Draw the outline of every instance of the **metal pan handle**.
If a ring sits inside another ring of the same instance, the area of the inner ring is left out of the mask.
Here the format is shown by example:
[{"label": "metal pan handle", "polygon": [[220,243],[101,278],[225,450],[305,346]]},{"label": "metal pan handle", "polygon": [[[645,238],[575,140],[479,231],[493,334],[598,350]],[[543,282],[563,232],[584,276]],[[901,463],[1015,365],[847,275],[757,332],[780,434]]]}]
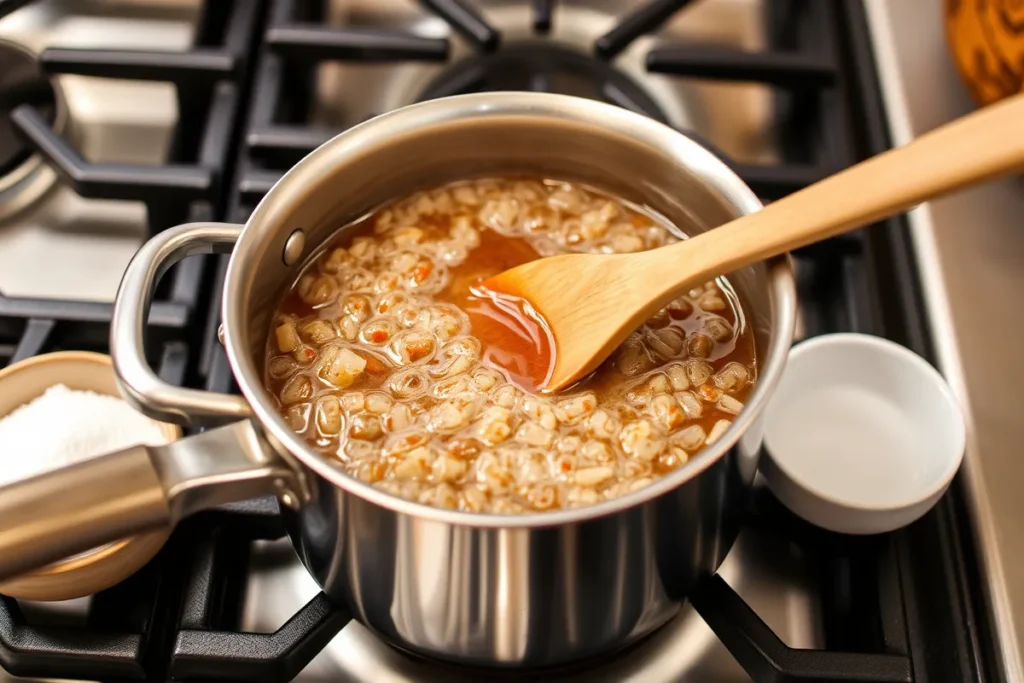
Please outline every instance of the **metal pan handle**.
[{"label": "metal pan handle", "polygon": [[275,454],[252,422],[246,419],[162,446],[137,446],[85,461],[0,488],[0,581],[130,535],[172,526],[192,513],[225,503],[276,493],[285,503],[297,501],[299,477],[283,459]]},{"label": "metal pan handle", "polygon": [[197,223],[175,227],[152,238],[139,250],[125,272],[114,308],[111,337],[113,363],[123,396],[139,410],[157,420],[185,425],[223,425],[159,447],[136,446],[0,488],[0,581],[55,561],[137,533],[172,526],[191,513],[223,503],[276,493],[283,503],[297,506],[303,499],[302,475],[271,447],[251,417],[250,405],[241,397],[176,387],[160,380],[146,363],[142,345],[145,322],[157,280],[173,263],[188,255],[229,251],[242,230],[241,226],[215,223]]},{"label": "metal pan handle", "polygon": [[243,397],[172,386],[160,379],[148,365],[144,351],[144,331],[152,297],[158,280],[173,264],[187,256],[210,253],[226,253],[230,251],[242,231],[242,226],[222,223],[193,223],[178,226],[162,232],[152,238],[139,250],[126,269],[117,295],[112,322],[110,347],[113,363],[122,395],[137,409],[152,418],[185,426],[214,425],[248,418],[252,415],[250,406]]}]

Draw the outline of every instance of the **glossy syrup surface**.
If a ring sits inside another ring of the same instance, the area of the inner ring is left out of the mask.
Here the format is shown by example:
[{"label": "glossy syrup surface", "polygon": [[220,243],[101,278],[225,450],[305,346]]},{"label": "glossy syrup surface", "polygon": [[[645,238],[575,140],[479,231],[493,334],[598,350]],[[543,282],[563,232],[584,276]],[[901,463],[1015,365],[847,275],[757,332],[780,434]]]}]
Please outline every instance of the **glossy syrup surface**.
[{"label": "glossy syrup surface", "polygon": [[453,283],[439,294],[439,299],[452,303],[468,315],[472,334],[482,342],[482,361],[507,373],[512,381],[528,391],[535,392],[544,385],[554,359],[554,343],[550,333],[540,317],[529,308],[529,304],[520,298],[501,296],[482,287],[484,280],[512,268],[541,257],[525,239],[505,236],[492,230],[481,230],[480,245],[471,251],[466,261],[452,269]]}]

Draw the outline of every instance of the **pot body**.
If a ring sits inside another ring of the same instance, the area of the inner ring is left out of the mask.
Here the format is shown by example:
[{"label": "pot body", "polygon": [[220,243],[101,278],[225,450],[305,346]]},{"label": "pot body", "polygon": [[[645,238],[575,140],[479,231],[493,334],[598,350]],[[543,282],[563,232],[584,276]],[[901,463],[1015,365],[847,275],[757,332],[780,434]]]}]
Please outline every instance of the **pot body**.
[{"label": "pot body", "polygon": [[320,477],[316,497],[298,511],[284,510],[286,525],[302,561],[327,594],[350,608],[358,620],[393,643],[418,654],[472,665],[541,667],[554,666],[621,648],[651,632],[674,616],[697,579],[714,573],[733,543],[752,478],[757,452],[743,452],[742,441],[696,478],[647,502],[595,519],[546,527],[477,528],[447,523],[398,512],[346,492]]}]

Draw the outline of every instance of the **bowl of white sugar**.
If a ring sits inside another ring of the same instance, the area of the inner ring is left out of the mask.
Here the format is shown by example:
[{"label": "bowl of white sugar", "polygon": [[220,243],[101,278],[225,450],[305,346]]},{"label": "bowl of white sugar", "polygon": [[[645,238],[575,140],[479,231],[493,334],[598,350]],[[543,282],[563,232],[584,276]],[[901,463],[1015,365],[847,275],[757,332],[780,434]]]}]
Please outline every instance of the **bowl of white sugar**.
[{"label": "bowl of white sugar", "polygon": [[[103,354],[79,351],[62,351],[29,358],[0,370],[0,487],[100,455],[139,444],[158,445],[181,438],[179,426],[154,421],[134,409],[120,398],[110,357]],[[0,594],[27,600],[65,600],[89,595],[119,583],[145,565],[163,546],[169,533],[168,529],[131,537],[93,549],[0,584]]]}]

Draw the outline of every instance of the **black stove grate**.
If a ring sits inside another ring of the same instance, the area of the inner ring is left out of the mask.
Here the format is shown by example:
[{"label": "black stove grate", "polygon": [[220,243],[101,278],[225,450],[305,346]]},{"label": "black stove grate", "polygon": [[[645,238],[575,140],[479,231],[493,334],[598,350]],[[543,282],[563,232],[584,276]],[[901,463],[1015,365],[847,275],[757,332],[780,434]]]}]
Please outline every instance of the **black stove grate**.
[{"label": "black stove grate", "polygon": [[[254,35],[259,7],[253,3],[223,3],[203,16],[192,52],[179,53],[49,48],[39,58],[46,72],[111,78],[173,82],[177,87],[180,117],[167,164],[155,166],[86,162],[72,145],[52,131],[43,113],[30,103],[12,110],[9,118],[28,144],[49,162],[67,184],[85,198],[144,201],[147,211],[149,231],[155,233],[185,221],[209,219],[221,211],[223,174],[234,151],[232,134],[240,112],[239,77]],[[72,348],[106,350],[112,305],[88,301],[52,300],[9,297],[0,292],[0,358],[12,362],[49,350]],[[160,349],[171,340],[178,340],[176,355],[186,353],[182,344],[196,342],[190,327],[196,311],[208,307],[201,288],[205,280],[206,258],[185,259],[159,287],[149,318],[155,349]]]},{"label": "black stove grate", "polygon": [[[145,202],[149,228],[152,234],[188,220],[208,220],[222,212],[224,175],[235,152],[234,135],[242,105],[244,70],[261,16],[259,4],[244,1],[212,3],[202,15],[191,52],[177,53],[52,48],[41,54],[40,63],[47,73],[172,82],[176,85],[180,114],[166,165],[151,166],[90,163],[50,129],[43,114],[30,104],[13,109],[10,119],[25,141],[57,170],[63,181],[83,197]],[[180,559],[191,549],[184,532],[174,535],[152,563],[123,583],[92,597],[85,623],[63,623],[6,597],[0,598],[0,663],[11,675],[112,680],[165,680],[167,639],[174,633],[182,584]],[[41,353],[70,349],[109,352],[110,303],[9,297],[0,292],[0,367]],[[178,385],[194,382],[197,353],[209,300],[210,260],[202,257],[183,260],[160,284],[150,312],[147,332],[149,360],[163,380]],[[28,2],[0,2],[0,18]]]},{"label": "black stove grate", "polygon": [[[310,73],[319,62],[446,62],[452,49],[449,40],[370,28],[326,26],[321,4],[296,0],[209,2],[195,51],[180,55],[51,49],[42,58],[53,72],[167,80],[177,84],[184,112],[171,165],[152,169],[86,164],[26,107],[15,112],[15,123],[74,187],[87,196],[134,197],[147,202],[154,232],[188,219],[221,218],[240,222],[290,165],[339,131],[309,125]],[[768,494],[755,497],[747,523],[757,534],[777,534],[818,560],[825,651],[796,650],[786,646],[723,579],[711,576],[694,594],[692,604],[747,672],[756,681],[859,681],[880,683],[986,680],[985,650],[979,645],[977,578],[973,577],[961,493],[956,484],[933,512],[908,529],[881,537],[851,538],[816,530],[793,516]],[[261,499],[212,511],[180,525],[156,560],[123,584],[94,597],[87,624],[67,627],[36,625],[13,599],[0,598],[0,663],[14,674],[113,680],[231,680],[267,683],[292,679],[352,617],[319,594],[272,634],[238,633],[252,541],[284,536],[275,500]],[[766,201],[784,196],[889,145],[861,0],[777,0],[766,2],[770,41],[767,51],[748,53],[691,45],[660,44],[645,57],[649,71],[692,78],[762,83],[773,87],[783,161],[769,165],[729,163]],[[902,217],[796,253],[805,335],[856,330],[889,336],[930,358],[927,331]],[[150,321],[152,361],[166,380],[221,391],[235,389],[225,355],[216,338],[226,257],[182,263],[154,306]],[[110,306],[0,298],[0,364],[58,348],[105,348]],[[608,75],[614,56],[691,4],[686,0],[658,0],[642,4],[593,44],[593,56],[581,55],[593,84],[590,96],[659,117],[658,111]],[[507,46],[469,0],[420,0],[471,46],[476,56],[446,73],[448,93],[487,88],[471,64],[501,62]],[[555,0],[532,0],[532,29],[542,37],[557,18]],[[524,89],[548,89],[543,80],[527,80]]]}]

